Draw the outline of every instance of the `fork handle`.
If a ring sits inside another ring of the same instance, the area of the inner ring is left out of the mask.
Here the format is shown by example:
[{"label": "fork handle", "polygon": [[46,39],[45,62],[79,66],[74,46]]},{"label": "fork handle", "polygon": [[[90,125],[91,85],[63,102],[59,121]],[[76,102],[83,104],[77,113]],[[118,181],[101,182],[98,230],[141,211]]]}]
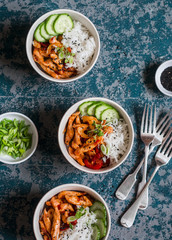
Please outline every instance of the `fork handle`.
[{"label": "fork handle", "polygon": [[125,227],[130,228],[133,224],[138,210],[143,197],[145,192],[150,184],[159,168],[159,166],[157,165],[149,180],[146,184],[142,191],[138,197],[132,205],[125,213],[122,217],[120,223],[121,221],[121,225]]},{"label": "fork handle", "polygon": [[[128,175],[127,177],[122,183],[116,191],[116,193],[115,193],[117,198],[121,200],[125,200],[130,192],[136,181],[136,177],[144,162],[144,157],[137,167],[133,173]],[[149,150],[149,154],[148,152],[149,155],[153,150],[156,145],[152,144]]]},{"label": "fork handle", "polygon": [[[142,180],[139,184],[138,187],[137,196],[138,196],[144,187],[146,183],[147,167],[147,161],[149,154],[149,147],[147,144],[145,147],[145,156],[143,170]],[[144,194],[141,201],[140,205],[140,209],[146,209],[148,205],[148,187]]]},{"label": "fork handle", "polygon": [[133,173],[128,175],[127,177],[122,183],[119,187],[116,192],[116,197],[121,200],[125,200],[130,192],[132,188],[136,181],[136,178],[137,174],[142,166],[142,165],[144,161],[144,159],[142,159],[142,160]]}]

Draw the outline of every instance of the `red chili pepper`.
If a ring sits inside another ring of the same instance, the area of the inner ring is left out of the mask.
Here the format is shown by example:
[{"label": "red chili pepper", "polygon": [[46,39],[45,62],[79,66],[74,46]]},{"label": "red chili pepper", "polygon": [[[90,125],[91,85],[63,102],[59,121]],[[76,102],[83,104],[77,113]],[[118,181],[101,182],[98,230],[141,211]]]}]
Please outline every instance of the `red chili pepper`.
[{"label": "red chili pepper", "polygon": [[110,164],[110,158],[107,158],[105,163],[103,163],[103,167],[108,167]]},{"label": "red chili pepper", "polygon": [[75,216],[76,212],[71,212],[70,211],[69,216]]},{"label": "red chili pepper", "polygon": [[73,225],[76,225],[77,224],[77,220],[74,221],[70,223]]},{"label": "red chili pepper", "polygon": [[101,157],[102,157],[100,152],[96,154],[95,157],[99,159],[101,159]]},{"label": "red chili pepper", "polygon": [[70,228],[67,226],[63,228],[60,228],[60,231],[64,231]]},{"label": "red chili pepper", "polygon": [[91,161],[91,162],[87,159],[84,160],[85,166],[91,169],[97,170],[101,168],[103,165],[103,160],[102,159],[98,159],[94,158],[95,159]]},{"label": "red chili pepper", "polygon": [[71,52],[71,48],[69,47],[66,49],[70,52]]},{"label": "red chili pepper", "polygon": [[52,43],[54,43],[56,40],[56,36],[55,36],[51,38],[50,41]]},{"label": "red chili pepper", "polygon": [[95,149],[96,154],[97,153],[101,152],[100,151],[97,146]]},{"label": "red chili pepper", "polygon": [[46,49],[47,49],[49,45],[48,41],[47,43],[40,42],[41,46],[45,48]]},{"label": "red chili pepper", "polygon": [[66,224],[64,224],[63,222],[62,228],[61,226],[60,231],[64,231],[68,229],[69,228],[69,224],[64,223]]}]

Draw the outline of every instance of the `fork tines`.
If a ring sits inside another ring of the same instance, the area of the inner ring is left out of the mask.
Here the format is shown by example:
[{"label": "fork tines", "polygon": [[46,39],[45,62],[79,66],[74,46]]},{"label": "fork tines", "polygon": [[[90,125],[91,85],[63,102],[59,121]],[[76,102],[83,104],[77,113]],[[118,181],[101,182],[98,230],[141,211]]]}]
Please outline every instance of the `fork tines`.
[{"label": "fork tines", "polygon": [[[149,104],[145,104],[144,110],[142,118],[141,127],[141,133],[153,133],[155,132],[156,122],[156,106],[154,105],[151,106],[151,109],[150,107]],[[150,110],[149,112],[149,107],[150,108]],[[153,110],[154,107],[154,112]],[[149,118],[149,122],[148,120]]]},{"label": "fork tines", "polygon": [[156,132],[160,134],[160,135],[162,134],[165,138],[165,134],[167,133],[167,131],[172,123],[172,121],[170,121],[170,117],[168,112],[158,124],[156,128]]},{"label": "fork tines", "polygon": [[158,151],[159,152],[160,152],[165,155],[170,158],[172,157],[172,128],[170,128],[163,142]]}]

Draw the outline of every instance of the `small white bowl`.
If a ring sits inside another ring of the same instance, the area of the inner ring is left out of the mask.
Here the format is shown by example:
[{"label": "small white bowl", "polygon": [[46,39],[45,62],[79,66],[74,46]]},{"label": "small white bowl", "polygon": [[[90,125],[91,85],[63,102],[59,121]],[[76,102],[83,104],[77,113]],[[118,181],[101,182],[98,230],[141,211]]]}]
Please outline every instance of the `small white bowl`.
[{"label": "small white bowl", "polygon": [[7,119],[13,120],[16,119],[22,121],[20,120],[24,120],[27,125],[30,125],[29,129],[29,133],[33,134],[32,135],[32,143],[31,148],[26,151],[23,157],[15,159],[8,155],[6,155],[0,154],[0,161],[7,164],[17,164],[21,163],[25,161],[31,157],[35,151],[37,147],[38,141],[38,133],[36,128],[34,124],[31,119],[30,119],[26,116],[20,113],[16,112],[9,112],[0,115],[0,121],[1,121],[6,118]]},{"label": "small white bowl", "polygon": [[[86,75],[93,67],[95,64],[98,58],[100,50],[100,42],[99,35],[94,25],[87,17],[80,13],[79,12],[67,9],[57,9],[59,10],[54,10],[45,14],[42,16],[37,20],[35,22],[30,29],[27,36],[26,43],[26,52],[30,63],[37,73],[46,79],[52,81],[61,83],[65,83],[74,81],[79,79]],[[88,68],[84,73],[75,76],[67,79],[56,79],[52,77],[43,71],[33,59],[32,53],[32,49],[33,39],[34,32],[38,25],[50,16],[50,15],[55,14],[63,14],[61,13],[66,13],[70,15],[74,21],[75,20],[76,20],[80,22],[86,27],[94,38],[95,39],[96,47],[95,52],[89,67]]]},{"label": "small white bowl", "polygon": [[[89,173],[97,173],[95,174],[105,173],[113,170],[122,164],[127,158],[132,149],[134,138],[134,132],[132,123],[130,118],[124,109],[119,105],[113,101],[110,100],[105,98],[95,97],[96,98],[91,98],[85,99],[76,103],[71,107],[66,112],[61,120],[58,131],[58,140],[60,148],[65,158],[75,167],[82,171]],[[117,163],[110,164],[108,167],[97,170],[94,170],[81,165],[69,155],[67,147],[64,141],[64,130],[68,121],[69,117],[75,112],[77,111],[80,104],[81,104],[88,101],[102,101],[110,105],[115,108],[126,122],[128,124],[129,134],[129,142],[128,147],[125,153]]]},{"label": "small white bowl", "polygon": [[172,92],[167,90],[168,89],[165,89],[161,83],[161,75],[164,70],[169,67],[172,67],[172,60],[169,60],[165,62],[160,65],[157,70],[155,76],[155,80],[157,88],[164,94],[168,96],[171,96],[172,98]]},{"label": "small white bowl", "polygon": [[107,240],[110,232],[111,224],[111,219],[109,210],[107,205],[103,198],[94,190],[84,185],[78,184],[63,184],[65,185],[61,185],[51,190],[43,196],[41,200],[39,202],[35,210],[34,216],[33,219],[33,228],[36,240],[43,240],[41,233],[40,234],[39,220],[45,206],[45,202],[52,198],[55,195],[62,191],[67,191],[65,190],[72,191],[70,190],[77,191],[82,191],[87,193],[96,200],[97,200],[103,203],[106,209],[107,213],[107,233],[103,240]]}]

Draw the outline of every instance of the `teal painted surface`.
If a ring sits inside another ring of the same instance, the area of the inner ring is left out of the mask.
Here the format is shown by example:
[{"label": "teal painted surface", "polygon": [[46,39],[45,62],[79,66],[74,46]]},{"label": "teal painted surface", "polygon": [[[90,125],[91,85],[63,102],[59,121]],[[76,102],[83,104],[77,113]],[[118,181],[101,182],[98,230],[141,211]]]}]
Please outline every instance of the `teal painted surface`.
[{"label": "teal painted surface", "polygon": [[[143,145],[139,136],[139,129],[144,102],[156,103],[159,113],[166,112],[171,108],[171,98],[162,95],[155,86],[154,79],[155,72],[160,63],[172,58],[172,0],[146,0],[142,1],[130,0],[125,1],[71,0],[50,1],[14,0],[0,2],[1,19],[0,24],[1,67],[0,106],[0,113],[11,111],[17,111],[25,114],[33,120],[38,129],[39,137],[39,144],[36,152],[29,160],[19,165],[11,166],[0,163],[0,240],[33,240],[32,220],[35,207],[42,196],[49,190],[56,186],[66,183],[81,183],[91,187],[101,194],[109,206],[112,218],[112,226],[109,240],[117,239],[122,240],[127,239],[136,240],[171,239],[172,233],[172,219],[171,215],[172,203],[172,177],[171,173],[172,161],[158,172],[150,187],[149,208],[144,211],[139,211],[134,226],[130,229],[123,228],[119,223],[120,217],[134,199],[135,195],[135,188],[126,201],[119,201],[114,196],[114,192],[125,177],[137,164],[143,156]],[[135,140],[133,149],[125,163],[115,170],[109,173],[101,175],[95,175],[83,173],[71,166],[63,157],[58,146],[57,131],[61,117],[70,106],[81,99],[94,96],[105,97],[115,101],[125,108],[132,120],[135,131]],[[76,10],[87,16],[95,25],[100,35],[101,49],[99,58],[95,66],[89,74],[76,82],[64,84],[57,84],[41,78],[32,68],[27,59],[25,51],[25,40],[29,29],[35,20],[46,12],[59,8],[66,8]],[[148,174],[150,175],[154,167],[153,154],[149,161]]]}]

